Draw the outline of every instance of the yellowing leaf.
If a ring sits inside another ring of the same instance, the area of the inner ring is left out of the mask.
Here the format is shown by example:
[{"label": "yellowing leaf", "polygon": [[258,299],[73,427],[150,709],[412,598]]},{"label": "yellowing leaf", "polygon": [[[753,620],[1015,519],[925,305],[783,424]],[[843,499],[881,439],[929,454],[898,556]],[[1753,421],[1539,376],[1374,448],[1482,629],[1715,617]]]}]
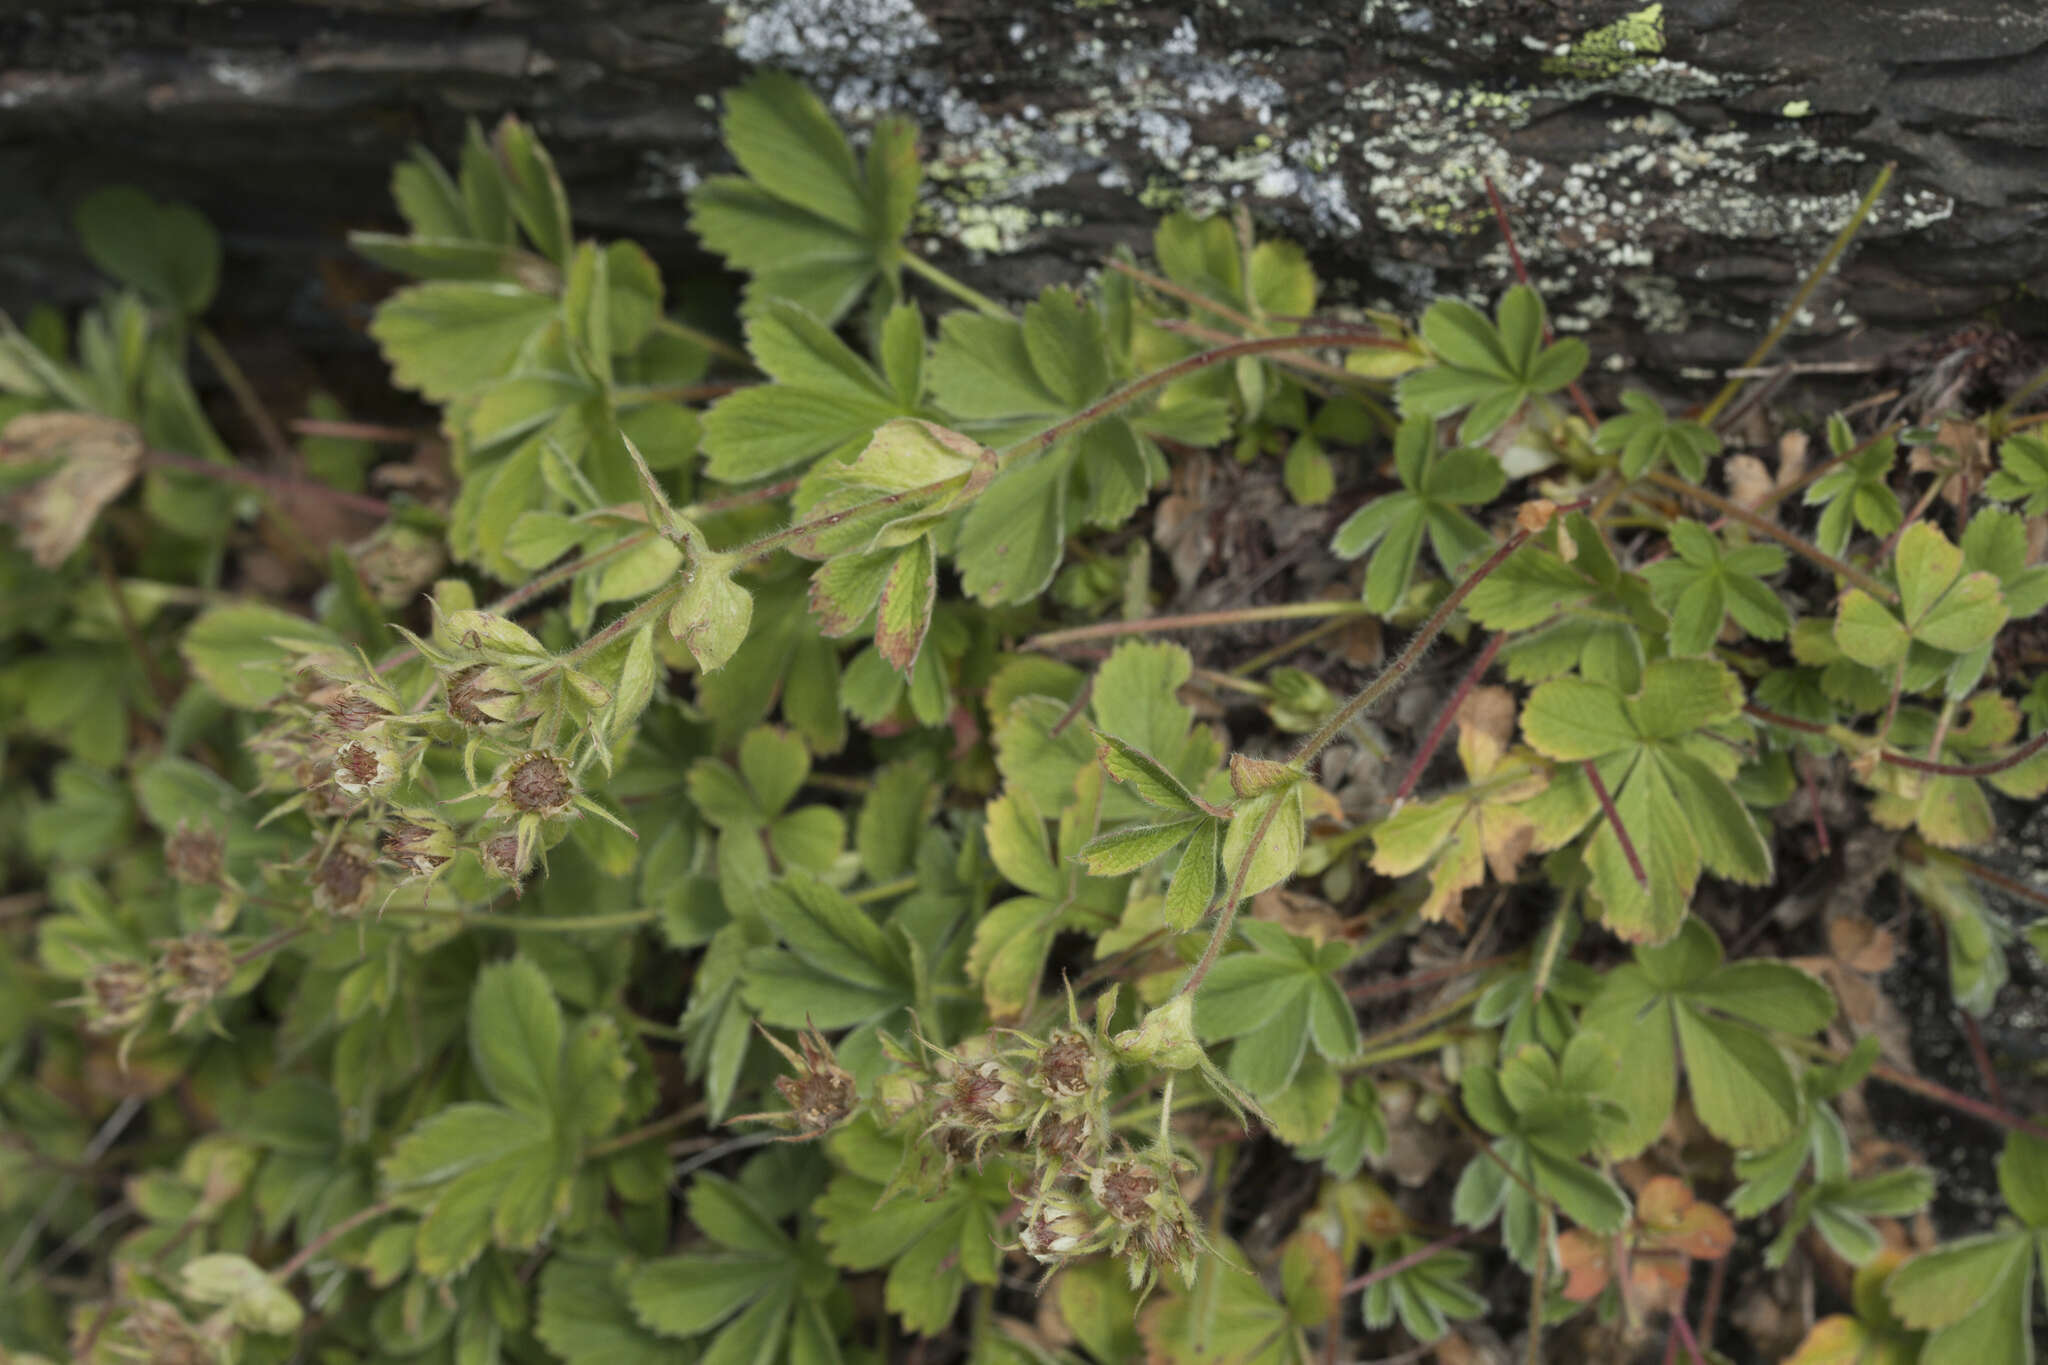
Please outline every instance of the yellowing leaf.
[{"label": "yellowing leaf", "polygon": [[0,433],[0,468],[54,464],[53,470],[24,489],[0,498],[0,519],[17,526],[22,543],[42,568],[56,568],[85,540],[101,510],[121,495],[139,472],[145,451],[141,433],[131,424],[95,414],[75,412],[37,412],[14,417]]}]

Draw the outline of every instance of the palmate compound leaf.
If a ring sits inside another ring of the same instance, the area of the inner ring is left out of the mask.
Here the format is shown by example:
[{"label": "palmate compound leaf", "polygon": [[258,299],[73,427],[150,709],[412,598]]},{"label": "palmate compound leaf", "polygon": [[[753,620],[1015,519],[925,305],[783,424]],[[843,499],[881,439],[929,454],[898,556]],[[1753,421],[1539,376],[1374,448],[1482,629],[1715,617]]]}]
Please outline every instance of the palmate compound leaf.
[{"label": "palmate compound leaf", "polygon": [[1467,303],[1439,299],[1422,318],[1421,332],[1442,363],[1409,374],[1399,382],[1397,393],[1403,412],[1437,419],[1468,408],[1457,439],[1471,445],[1496,433],[1532,398],[1565,389],[1585,367],[1589,355],[1584,343],[1573,337],[1543,345],[1544,308],[1539,296],[1525,285],[1515,285],[1503,297],[1494,323]]},{"label": "palmate compound leaf", "polygon": [[1494,546],[1493,538],[1460,507],[1488,503],[1499,494],[1507,479],[1495,455],[1477,447],[1439,452],[1434,419],[1412,416],[1401,424],[1395,438],[1395,466],[1403,490],[1368,502],[1341,525],[1332,540],[1332,551],[1346,560],[1370,553],[1363,598],[1370,609],[1381,614],[1392,609],[1408,592],[1425,536],[1439,564],[1448,573]]},{"label": "palmate compound leaf", "polygon": [[413,1261],[424,1275],[444,1278],[463,1272],[489,1244],[517,1251],[536,1247],[568,1207],[585,1143],[609,1130],[625,1110],[624,1076],[629,1068],[615,1025],[599,1016],[568,1029],[545,974],[528,959],[517,958],[484,968],[472,993],[468,1025],[472,1063],[494,1103],[460,1103],[442,1109],[415,1126],[384,1160],[380,1170],[388,1197],[421,1213]]},{"label": "palmate compound leaf", "polygon": [[[740,483],[773,476],[816,460],[850,454],[886,423],[914,415],[916,395],[906,404],[888,381],[813,314],[788,300],[768,299],[757,308],[747,322],[748,352],[775,383],[743,387],[714,404],[704,419],[704,445],[709,475],[722,481]],[[922,331],[915,308],[904,304],[897,310],[908,315],[921,345]]]},{"label": "palmate compound leaf", "polygon": [[921,176],[915,148],[915,128],[905,120],[890,117],[876,123],[863,165],[820,101],[801,82],[780,73],[762,71],[726,96],[725,141],[746,177],[714,177],[691,195],[691,225],[709,248],[752,276],[746,293],[750,307],[774,298],[791,299],[828,324],[838,323],[878,279],[891,291]]},{"label": "palmate compound leaf", "polygon": [[625,1290],[634,1316],[644,1328],[667,1337],[708,1338],[706,1359],[738,1361],[782,1360],[827,1365],[841,1361],[837,1335],[825,1313],[825,1301],[838,1279],[816,1241],[789,1237],[766,1208],[740,1185],[706,1172],[694,1180],[688,1198],[689,1222],[717,1248],[657,1259],[635,1269]]},{"label": "palmate compound leaf", "polygon": [[1525,807],[1549,786],[1549,768],[1530,751],[1508,746],[1516,725],[1514,696],[1504,687],[1476,688],[1460,706],[1458,752],[1470,786],[1435,800],[1408,804],[1373,827],[1373,869],[1387,876],[1403,876],[1429,868],[1429,891],[1419,910],[1425,920],[1463,924],[1462,902],[1466,891],[1482,885],[1489,869],[1497,880],[1511,883],[1524,856],[1557,847],[1577,830],[1544,826]]},{"label": "palmate compound leaf", "polygon": [[1536,751],[1560,763],[1595,765],[1648,882],[1639,883],[1612,820],[1604,817],[1583,769],[1564,769],[1554,776],[1550,800],[1595,825],[1585,855],[1604,922],[1623,939],[1661,943],[1678,930],[1702,870],[1748,884],[1764,884],[1772,874],[1771,849],[1730,783],[1739,767],[1736,753],[1704,732],[1738,718],[1742,692],[1734,674],[1718,662],[1702,659],[1661,659],[1644,666],[1641,689],[1627,696],[1614,686],[1580,677],[1559,678],[1535,688],[1521,718],[1525,737]]},{"label": "palmate compound leaf", "polygon": [[1500,1217],[1504,1244],[1520,1266],[1532,1267],[1541,1248],[1539,1195],[1577,1225],[1605,1234],[1619,1230],[1630,1212],[1627,1198],[1608,1176],[1583,1164],[1581,1156],[1595,1145],[1600,1127],[1612,1119],[1614,1103],[1601,1092],[1615,1064],[1611,1048],[1600,1038],[1582,1033],[1555,1058],[1541,1045],[1529,1043],[1504,1060],[1498,1070],[1470,1068],[1462,1080],[1461,1099],[1465,1111],[1495,1140],[1465,1166],[1453,1194],[1453,1218],[1461,1226],[1482,1227]]},{"label": "palmate compound leaf", "polygon": [[1859,588],[1845,592],[1837,611],[1834,638],[1843,653],[1859,664],[1888,672],[1905,659],[1912,644],[1959,655],[1985,647],[2009,617],[1997,575],[1981,571],[1965,571],[1964,552],[1924,520],[1907,528],[1899,537],[1894,560],[1901,602],[1895,611]]},{"label": "palmate compound leaf", "polygon": [[[1469,1285],[1477,1263],[1472,1253],[1454,1249],[1439,1252],[1371,1285],[1361,1299],[1362,1320],[1368,1329],[1384,1329],[1398,1320],[1406,1332],[1424,1344],[1437,1341],[1450,1332],[1452,1322],[1481,1317],[1487,1310],[1487,1299]],[[1423,1250],[1427,1244],[1420,1236],[1404,1235],[1375,1248],[1370,1270],[1377,1272]]]},{"label": "palmate compound leaf", "polygon": [[1281,1095],[1295,1080],[1310,1049],[1329,1062],[1347,1061],[1359,1048],[1359,1033],[1352,1005],[1332,975],[1350,960],[1353,946],[1341,941],[1319,946],[1264,921],[1243,921],[1239,932],[1253,945],[1250,952],[1229,954],[1218,960],[1196,998],[1196,1028],[1200,1037],[1211,1042],[1235,1041],[1225,1072],[1261,1100]]},{"label": "palmate compound leaf", "polygon": [[1897,529],[1904,517],[1900,505],[1887,480],[1897,456],[1896,440],[1889,434],[1881,435],[1856,454],[1858,444],[1847,422],[1838,415],[1830,418],[1827,437],[1832,454],[1843,462],[1816,480],[1803,495],[1806,506],[1824,505],[1817,529],[1816,542],[1830,554],[1840,555],[1857,525],[1870,534],[1884,536]]},{"label": "palmate compound leaf", "polygon": [[1701,922],[1690,918],[1668,944],[1636,948],[1635,962],[1610,971],[1582,1017],[1582,1030],[1607,1041],[1619,1062],[1601,1089],[1620,1109],[1618,1119],[1602,1127],[1601,1148],[1614,1159],[1630,1157],[1652,1142],[1672,1112],[1681,1058],[1697,1115],[1709,1132],[1738,1149],[1755,1151],[1792,1137],[1803,1110],[1799,1084],[1770,1033],[1811,1034],[1832,1019],[1836,1001],[1825,985],[1799,968],[1777,962],[1722,963],[1720,944]]},{"label": "palmate compound leaf", "polygon": [[1923,1365],[2031,1365],[2034,1353],[2030,1318],[2040,1239],[2038,1232],[2009,1227],[1997,1231],[1952,1241],[1917,1256],[1895,1270],[1884,1286],[1888,1305],[1906,1327],[1930,1331],[1919,1358]]},{"label": "palmate compound leaf", "polygon": [[1607,453],[1618,453],[1620,471],[1629,479],[1638,479],[1660,462],[1667,461],[1685,478],[1697,482],[1705,477],[1707,458],[1721,450],[1721,439],[1709,428],[1696,421],[1671,418],[1654,398],[1640,391],[1629,390],[1620,399],[1627,413],[1607,420],[1594,434],[1594,448]]},{"label": "palmate compound leaf", "polygon": [[907,1155],[901,1138],[879,1132],[870,1120],[861,1119],[840,1128],[826,1143],[839,1170],[813,1207],[820,1220],[819,1233],[833,1264],[852,1271],[886,1270],[884,1303],[910,1333],[935,1334],[945,1330],[967,1285],[993,1286],[997,1281],[1003,1253],[998,1248],[997,1219],[1011,1203],[1010,1185],[1016,1174],[999,1158],[977,1169],[960,1169],[936,1196],[925,1198],[896,1188],[896,1176]]},{"label": "palmate compound leaf", "polygon": [[1752,638],[1770,641],[1782,639],[1791,627],[1791,616],[1774,589],[1760,579],[1785,569],[1786,553],[1772,545],[1740,546],[1724,550],[1719,538],[1695,521],[1679,520],[1668,530],[1675,557],[1647,566],[1642,573],[1650,583],[1658,604],[1671,616],[1670,648],[1677,655],[1705,654],[1712,648],[1729,618]]}]

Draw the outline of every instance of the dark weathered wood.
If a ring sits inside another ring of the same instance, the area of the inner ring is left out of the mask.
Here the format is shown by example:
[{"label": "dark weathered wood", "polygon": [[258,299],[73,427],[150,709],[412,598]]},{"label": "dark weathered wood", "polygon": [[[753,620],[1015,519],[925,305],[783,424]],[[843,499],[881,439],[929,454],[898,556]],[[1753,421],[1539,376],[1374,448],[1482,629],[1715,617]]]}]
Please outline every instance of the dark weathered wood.
[{"label": "dark weathered wood", "polygon": [[1341,297],[1409,308],[1438,291],[1495,292],[1507,275],[1478,174],[1493,174],[1511,202],[1531,269],[1597,351],[1668,374],[1735,363],[1885,158],[1902,161],[1899,184],[1843,276],[1820,294],[1800,354],[1837,354],[1815,338],[1846,337],[1864,354],[2048,285],[2048,7],[2035,0],[1669,0],[1655,23],[1627,0],[1235,0],[1187,5],[991,3],[987,0],[728,0],[728,4],[568,0],[248,0],[244,4],[118,0],[11,0],[0,12],[0,307],[87,294],[93,285],[67,240],[67,206],[90,187],[119,179],[195,201],[223,227],[232,251],[227,313],[340,338],[324,303],[353,298],[341,232],[389,220],[387,167],[415,139],[449,151],[465,118],[515,109],[534,119],[562,167],[586,230],[633,235],[678,266],[695,256],[681,206],[687,186],[725,166],[715,136],[715,95],[757,62],[799,71],[850,121],[901,108],[922,121],[932,173],[923,236],[980,286],[1014,294],[1071,274],[1118,241],[1141,241],[1160,205],[1244,202],[1311,245]]}]

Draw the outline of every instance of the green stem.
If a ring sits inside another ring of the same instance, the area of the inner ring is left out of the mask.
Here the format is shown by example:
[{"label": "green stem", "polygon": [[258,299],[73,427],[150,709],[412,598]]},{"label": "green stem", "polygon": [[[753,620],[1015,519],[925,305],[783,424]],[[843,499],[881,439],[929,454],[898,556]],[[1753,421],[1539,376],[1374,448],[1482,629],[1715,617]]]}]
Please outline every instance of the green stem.
[{"label": "green stem", "polygon": [[653,593],[558,658],[560,666],[571,666],[596,654],[623,635],[629,633],[667,609],[682,592],[684,584],[678,581]]},{"label": "green stem", "polygon": [[441,910],[430,906],[387,910],[386,915],[421,916],[431,919],[456,919],[465,927],[490,928],[511,932],[562,932],[569,933],[637,927],[655,922],[659,918],[660,910],[649,909],[583,916],[497,916],[460,910]]},{"label": "green stem", "polygon": [[[1874,209],[1896,169],[1896,163],[1886,163],[1847,224],[1843,227],[1771,330],[1751,353],[1742,368],[1749,369],[1759,366],[1776,347],[1820,283],[1835,266]],[[1742,380],[1734,379],[1726,383],[1699,415],[1699,422],[1709,427],[1742,388]]]},{"label": "green stem", "polygon": [[1685,481],[1663,470],[1653,470],[1645,476],[1648,481],[1678,495],[1711,508],[1725,517],[1739,522],[1754,532],[1773,540],[1882,601],[1896,605],[1899,599],[1896,592],[1869,575],[1772,522],[1720,495]]},{"label": "green stem", "polygon": [[868,887],[847,897],[855,904],[864,904],[889,899],[917,889],[919,879],[914,875],[908,875],[892,881]]},{"label": "green stem", "polygon": [[1145,633],[1225,627],[1283,621],[1369,614],[1362,600],[1291,603],[1105,622],[1039,634],[1023,641],[1019,648],[1039,651],[1069,644]]},{"label": "green stem", "polygon": [[[1064,437],[1191,373],[1247,355],[1324,346],[1387,347],[1396,345],[1366,329],[1347,329],[1289,337],[1259,338],[1231,343],[1190,357],[1135,380],[1083,410],[996,454],[999,466],[1051,447]],[[840,524],[852,516],[921,498],[938,497],[958,488],[958,480],[951,478],[897,492],[786,527],[726,553],[728,558],[742,565],[789,544]]]},{"label": "green stem", "polygon": [[1013,320],[1013,314],[994,300],[968,286],[915,252],[905,249],[898,259],[902,266],[940,289],[988,316],[1008,321]]},{"label": "green stem", "polygon": [[592,1147],[585,1152],[585,1159],[595,1159],[623,1151],[655,1138],[663,1136],[702,1117],[706,1106],[700,1102],[675,1113],[614,1137]]},{"label": "green stem", "polygon": [[263,405],[253,386],[225,346],[213,332],[203,324],[195,322],[192,331],[193,339],[228,389],[238,408],[273,455],[289,461],[297,458],[296,450]]},{"label": "green stem", "polygon": [[719,337],[671,318],[664,317],[657,320],[656,329],[696,345],[745,369],[752,370],[757,368],[752,357],[743,350]]},{"label": "green stem", "polygon": [[337,1240],[366,1223],[393,1211],[396,1206],[389,1202],[370,1205],[324,1231],[277,1270],[271,1273],[272,1280],[279,1284],[286,1283],[301,1269]]}]

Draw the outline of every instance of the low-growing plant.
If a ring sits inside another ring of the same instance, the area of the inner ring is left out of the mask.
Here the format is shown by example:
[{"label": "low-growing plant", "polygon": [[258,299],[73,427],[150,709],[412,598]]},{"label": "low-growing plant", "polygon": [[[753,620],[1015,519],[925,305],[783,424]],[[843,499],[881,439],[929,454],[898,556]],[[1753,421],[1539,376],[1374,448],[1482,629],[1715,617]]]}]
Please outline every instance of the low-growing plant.
[{"label": "low-growing plant", "polygon": [[[369,327],[395,382],[437,412],[431,431],[352,421],[326,396],[283,425],[202,320],[223,277],[220,241],[191,209],[112,189],[79,206],[80,242],[115,287],[93,310],[0,322],[0,932],[0,1358],[177,1361],[1309,1361],[1489,1339],[1529,1358],[1711,1357],[1726,1277],[1809,1267],[1840,1310],[1749,1358],[1989,1364],[2030,1360],[2048,1251],[2048,1127],[2012,1109],[1987,1058],[1981,1099],[1918,1076],[1876,1014],[1866,896],[1886,876],[1941,950],[1969,1034],[1998,1011],[2013,954],[2048,949],[2043,894],[1982,860],[2007,810],[2048,793],[2048,695],[2039,679],[2048,450],[2012,406],[1910,431],[1827,420],[1823,462],[1730,478],[1716,401],[1685,415],[1634,389],[1604,421],[1578,383],[1590,357],[1517,282],[1492,313],[1446,298],[1417,319],[1326,309],[1306,254],[1235,219],[1168,216],[1153,253],[1009,306],[968,288],[911,248],[921,176],[913,127],[885,119],[857,151],[800,84],[763,74],[727,95],[724,133],[740,172],[697,188],[691,224],[746,282],[737,340],[678,321],[665,275],[635,243],[580,240],[548,153],[520,121],[471,130],[453,169],[420,150],[392,176],[405,233],[356,236],[369,259],[406,276]],[[1860,1095],[1879,1084],[1948,1106],[1972,1142],[2002,1138],[1997,1222],[1937,1241],[1924,1155],[1878,1142]],[[1826,927],[1835,957],[1784,961],[1822,927],[1782,908],[1833,875],[1864,888]],[[195,348],[226,401],[210,407],[186,367]]]}]

